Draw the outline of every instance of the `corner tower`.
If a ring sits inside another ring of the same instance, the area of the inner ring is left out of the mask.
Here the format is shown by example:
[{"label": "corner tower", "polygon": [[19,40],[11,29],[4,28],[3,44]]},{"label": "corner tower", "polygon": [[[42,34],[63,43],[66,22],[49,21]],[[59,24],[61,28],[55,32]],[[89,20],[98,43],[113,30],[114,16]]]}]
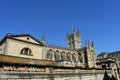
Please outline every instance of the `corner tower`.
[{"label": "corner tower", "polygon": [[72,34],[67,34],[69,33],[66,34],[67,36],[68,48],[73,49],[77,49],[81,48],[81,42],[80,35],[80,31],[78,29],[77,33],[73,27]]},{"label": "corner tower", "polygon": [[97,58],[95,50],[94,43],[92,42],[93,43],[89,43],[89,40],[86,44],[86,54],[87,64],[89,68],[95,68],[96,66],[96,60]]}]

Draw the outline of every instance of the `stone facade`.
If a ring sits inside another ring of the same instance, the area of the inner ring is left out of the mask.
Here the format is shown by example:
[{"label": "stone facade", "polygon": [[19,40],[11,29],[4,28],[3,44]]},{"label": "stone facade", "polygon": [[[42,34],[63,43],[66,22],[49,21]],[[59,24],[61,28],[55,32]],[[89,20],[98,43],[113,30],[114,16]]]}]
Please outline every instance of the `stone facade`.
[{"label": "stone facade", "polygon": [[[56,73],[49,74],[43,73],[31,73],[33,72],[29,73],[25,72],[19,73],[3,73],[5,74],[1,73],[0,72],[1,78],[3,80],[103,80],[104,78],[104,74],[106,73],[102,70],[97,71],[95,72],[92,70],[86,72],[85,71],[78,73],[80,74],[76,73],[58,73],[60,72]],[[110,74],[109,70],[108,72],[107,70],[108,74],[109,76]]]},{"label": "stone facade", "polygon": [[116,65],[117,63],[118,72],[120,75],[120,51],[117,51],[113,52],[103,52],[99,54],[97,58],[99,59],[110,58],[115,61]]},{"label": "stone facade", "polygon": [[[45,44],[41,41],[41,42],[32,37],[31,35],[17,35],[7,34],[7,39],[6,39],[4,44],[4,41],[1,45],[1,54],[9,55],[14,56],[29,58],[45,60],[49,60],[56,61],[61,64],[58,65],[60,66],[69,66],[67,65],[75,67],[75,66],[84,67],[82,68],[87,67],[92,68],[94,67],[95,69],[96,63],[95,65],[96,55],[94,46],[93,42],[91,45],[88,41],[87,45],[86,43],[86,47],[81,48],[80,38],[80,34],[79,30],[78,32],[73,31],[73,33],[67,37],[68,41],[68,48],[65,48],[57,46],[53,46]],[[40,44],[41,43],[41,46]]]},{"label": "stone facade", "polygon": [[45,41],[45,37],[43,37],[41,41],[38,40],[32,36],[28,34],[21,34],[17,35],[9,34],[6,35],[3,40],[0,41],[0,72],[0,78],[4,80],[21,80],[19,79],[28,80],[26,79],[33,80],[102,80],[104,77],[104,73],[107,72],[111,77],[112,69],[107,70],[99,69],[97,68],[96,61],[96,56],[94,44],[93,42],[91,43],[87,42],[85,47],[82,47],[81,43],[80,32],[78,31],[76,32],[74,28],[73,31],[70,35],[67,33],[68,48],[66,48],[58,46],[48,45]]}]

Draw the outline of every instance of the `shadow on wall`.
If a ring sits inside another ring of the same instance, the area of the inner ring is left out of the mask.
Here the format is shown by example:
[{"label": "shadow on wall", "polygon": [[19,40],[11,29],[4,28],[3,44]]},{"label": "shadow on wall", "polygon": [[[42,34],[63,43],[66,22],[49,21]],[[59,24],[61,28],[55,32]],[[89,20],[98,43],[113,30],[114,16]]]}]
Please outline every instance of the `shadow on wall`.
[{"label": "shadow on wall", "polygon": [[103,80],[117,80],[114,76],[113,74],[111,77],[110,77],[106,71],[105,71],[104,75]]}]

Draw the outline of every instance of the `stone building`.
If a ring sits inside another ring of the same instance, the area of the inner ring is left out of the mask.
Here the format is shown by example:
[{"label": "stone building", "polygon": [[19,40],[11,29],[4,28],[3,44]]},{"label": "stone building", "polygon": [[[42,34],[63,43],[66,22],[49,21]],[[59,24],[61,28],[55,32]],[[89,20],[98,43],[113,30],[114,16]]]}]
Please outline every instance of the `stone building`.
[{"label": "stone building", "polygon": [[[77,33],[74,28],[71,34],[67,33],[66,36],[67,34],[68,47],[66,48],[58,46],[48,45],[46,42],[46,41],[45,37],[42,37],[41,41],[38,40],[31,35],[27,34],[20,34],[16,35],[12,34],[7,34],[0,42],[0,79],[14,80],[21,80],[19,79],[28,80],[26,79],[35,80],[102,80],[105,72],[102,68],[100,69],[97,68],[96,61],[96,56],[94,44],[93,42],[91,43],[87,42],[85,47],[82,47],[81,43],[80,32],[81,31],[77,31]],[[105,71],[110,75],[111,75],[112,70],[110,69],[109,69]]]},{"label": "stone building", "polygon": [[120,51],[117,51],[113,52],[104,52],[100,53],[97,57],[99,59],[107,58],[111,58],[111,60],[114,60],[117,65],[119,75],[120,73]]}]

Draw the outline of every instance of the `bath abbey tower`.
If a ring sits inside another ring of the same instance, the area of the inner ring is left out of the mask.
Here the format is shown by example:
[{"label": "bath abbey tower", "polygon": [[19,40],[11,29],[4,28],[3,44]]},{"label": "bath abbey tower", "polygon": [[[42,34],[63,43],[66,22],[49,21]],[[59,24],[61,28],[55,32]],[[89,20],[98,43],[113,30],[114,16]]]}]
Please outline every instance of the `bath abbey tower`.
[{"label": "bath abbey tower", "polygon": [[74,49],[78,49],[81,48],[81,43],[80,39],[81,41],[80,37],[80,33],[79,29],[77,33],[73,27],[72,35],[71,33],[70,35],[67,33],[68,48]]},{"label": "bath abbey tower", "polygon": [[80,31],[78,29],[77,33],[73,27],[72,34],[69,35],[67,32],[68,49],[69,47],[69,49],[73,49],[77,50],[78,60],[82,63],[84,63],[81,65],[85,64],[87,68],[88,66],[91,67],[95,67],[96,63],[95,65],[96,55],[94,47],[94,45],[93,41],[90,45],[89,40],[86,44],[86,47],[82,48],[81,39],[80,35]]}]

